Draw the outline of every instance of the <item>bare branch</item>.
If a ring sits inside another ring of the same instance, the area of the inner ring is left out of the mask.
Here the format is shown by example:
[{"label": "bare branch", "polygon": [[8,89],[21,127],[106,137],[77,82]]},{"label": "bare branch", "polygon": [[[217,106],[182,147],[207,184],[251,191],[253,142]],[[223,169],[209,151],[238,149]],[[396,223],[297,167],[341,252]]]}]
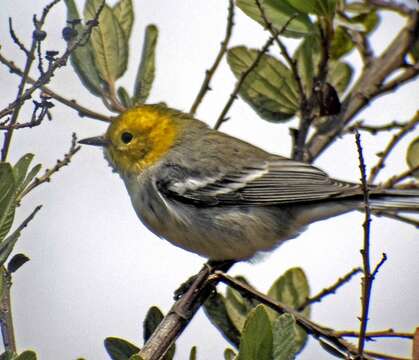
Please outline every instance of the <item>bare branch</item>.
[{"label": "bare branch", "polygon": [[62,160],[57,160],[56,165],[50,169],[47,169],[44,174],[40,177],[33,180],[20,194],[17,199],[17,202],[21,201],[21,199],[35,188],[42,184],[46,182],[50,182],[52,176],[56,173],[61,170],[61,168],[67,165],[71,162],[73,156],[79,151],[81,147],[77,143],[77,138],[75,132],[72,135],[72,140],[70,148],[68,152],[64,156]]},{"label": "bare branch", "polygon": [[373,270],[371,276],[371,277],[373,280],[376,276],[381,267],[387,259],[387,257],[386,253],[382,253],[382,257],[381,259],[377,264]]},{"label": "bare branch", "polygon": [[[71,100],[64,97],[58,94],[43,84],[40,88],[40,90],[52,98],[69,107],[77,111],[80,117],[86,117],[98,120],[107,122],[111,122],[112,118],[103,114],[98,113],[91,110],[78,104],[75,100]],[[23,72],[11,61],[7,59],[0,53],[0,62],[9,68],[11,72],[16,74],[19,76],[23,76]],[[33,84],[37,81],[29,76],[27,78],[27,83]],[[13,112],[11,108],[9,111],[4,113],[0,114],[0,118]]]},{"label": "bare branch", "polygon": [[415,174],[413,173],[419,172],[419,164],[414,167],[405,171],[400,174],[393,176],[382,184],[378,185],[383,188],[391,188],[393,187],[407,178],[411,177]]},{"label": "bare branch", "polygon": [[[98,24],[97,20],[99,15],[102,10],[105,3],[103,1],[96,14],[94,19],[88,24],[78,40],[68,44],[67,48],[63,55],[51,63],[50,64],[46,72],[30,87],[24,90],[34,58],[34,54],[37,42],[36,37],[33,37],[32,44],[30,51],[30,56],[28,56],[24,72],[15,102],[13,102],[6,108],[0,112],[0,119],[4,112],[9,112],[11,108],[13,111],[12,117],[10,122],[12,125],[16,123],[20,110],[24,102],[32,96],[33,92],[49,82],[57,69],[66,65],[67,61],[73,50],[82,44],[90,35],[93,28]],[[10,128],[5,135],[5,139],[1,153],[2,162],[6,160],[14,128]],[[55,0],[46,7],[45,7],[40,21],[37,21],[34,16],[34,22],[37,30],[41,29],[44,23],[46,17],[49,11],[59,0]]]},{"label": "bare branch", "polygon": [[414,227],[419,229],[419,221],[415,219],[405,216],[397,214],[398,213],[389,212],[377,211],[379,212],[374,212],[374,215],[379,216],[379,217],[382,216],[386,217],[399,221],[406,223],[410,225],[413,225]]},{"label": "bare branch", "polygon": [[[366,340],[370,340],[374,338],[398,338],[413,339],[413,333],[401,332],[396,332],[392,329],[385,329],[387,330],[375,331],[367,332],[366,335]],[[359,332],[355,331],[336,331],[336,335],[337,334],[342,337],[353,337],[357,338],[360,336]]]},{"label": "bare branch", "polygon": [[225,37],[221,43],[221,47],[211,68],[206,71],[206,75],[204,80],[198,93],[194,101],[189,113],[194,116],[207,91],[211,90],[210,83],[221,61],[227,50],[228,45],[231,37],[234,24],[234,0],[229,0],[228,16]]},{"label": "bare branch", "polygon": [[356,143],[359,159],[359,166],[361,174],[361,184],[364,196],[364,203],[365,219],[363,224],[364,234],[363,246],[361,252],[363,263],[362,293],[361,300],[362,306],[360,322],[360,334],[358,344],[358,351],[362,359],[364,353],[365,339],[367,329],[371,292],[373,277],[371,273],[369,253],[370,249],[370,233],[371,213],[369,201],[369,192],[366,174],[366,167],[363,155],[363,151],[359,132],[355,129],[355,135]]},{"label": "bare branch", "polygon": [[327,296],[335,293],[338,288],[339,288],[351,280],[353,276],[362,271],[361,268],[358,267],[353,269],[342,277],[337,280],[333,285],[324,289],[316,295],[312,297],[307,299],[306,302],[301,305],[297,310],[301,311],[309,305],[310,305],[317,302],[321,302],[322,299]]},{"label": "bare branch", "polygon": [[[356,356],[360,354],[355,347],[341,338],[337,337],[332,329],[326,328],[317,324],[301,315],[301,313],[286,305],[279,302],[275,301],[264,294],[251,287],[220,271],[216,271],[214,276],[218,277],[220,281],[240,292],[245,296],[255,299],[279,313],[288,313],[293,315],[299,325],[308,333],[313,335],[318,340],[324,340],[331,346],[335,347],[337,351],[342,352],[345,356],[354,355]],[[363,360],[372,359],[368,356],[364,355]]]},{"label": "bare branch", "polygon": [[[10,289],[12,284],[11,277],[10,273],[4,268],[2,268],[0,276],[2,276],[2,288],[0,306],[0,324],[2,335],[3,342],[5,351],[17,352],[14,330],[12,313],[11,300]],[[38,205],[32,212],[18,227],[16,230],[17,232],[21,232],[29,223],[35,216],[37,212],[41,209],[42,205]]]},{"label": "bare branch", "polygon": [[383,152],[379,154],[380,158],[376,165],[373,168],[372,166],[368,181],[369,184],[373,183],[380,171],[384,166],[385,161],[393,149],[402,138],[411,131],[415,129],[415,128],[419,123],[419,111],[417,111],[413,118],[397,133],[395,134],[387,145]]},{"label": "bare branch", "polygon": [[381,125],[373,126],[375,125],[364,125],[364,121],[359,121],[345,129],[345,133],[353,133],[355,129],[359,130],[360,131],[365,131],[370,133],[373,135],[375,135],[381,132],[384,132],[389,131],[395,129],[400,129],[406,126],[406,123],[399,122],[397,121],[393,121],[389,123]]},{"label": "bare branch", "polygon": [[268,50],[272,44],[274,40],[271,36],[259,52],[257,56],[253,62],[241,75],[236,83],[235,87],[224,107],[215,124],[214,129],[218,129],[222,124],[228,120],[226,116],[233,103],[237,98],[241,87],[249,74],[256,68],[263,56]]}]

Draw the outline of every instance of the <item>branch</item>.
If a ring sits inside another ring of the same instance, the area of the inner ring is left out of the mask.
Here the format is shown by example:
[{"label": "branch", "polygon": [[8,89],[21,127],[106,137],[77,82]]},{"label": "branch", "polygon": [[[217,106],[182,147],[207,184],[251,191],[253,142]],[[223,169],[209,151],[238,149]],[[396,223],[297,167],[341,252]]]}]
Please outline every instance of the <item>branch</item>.
[{"label": "branch", "polygon": [[382,216],[386,217],[399,221],[406,223],[410,225],[413,225],[414,227],[419,229],[419,221],[415,219],[405,216],[400,215],[396,213],[380,211],[378,211],[373,213],[375,214],[373,215],[380,216],[378,217]]},{"label": "branch", "polygon": [[260,0],[255,0],[258,8],[266,27],[271,34],[278,46],[280,50],[282,55],[285,59],[290,67],[297,85],[297,90],[299,95],[300,105],[301,109],[306,100],[306,97],[303,86],[301,78],[298,73],[297,62],[289,54],[287,49],[284,44],[279,37],[289,24],[296,16],[295,15],[288,19],[287,23],[283,30],[279,32],[275,30],[272,24],[269,20],[264,9],[261,4]]},{"label": "branch", "polygon": [[73,156],[79,151],[81,147],[77,143],[77,138],[75,132],[72,135],[72,140],[70,148],[68,152],[64,156],[63,160],[57,160],[56,165],[50,169],[47,169],[44,174],[40,177],[33,180],[18,196],[16,200],[19,203],[23,197],[33,190],[33,189],[46,182],[50,182],[53,175],[59,171],[63,167],[67,165],[71,162]]},{"label": "branch", "polygon": [[385,81],[392,73],[405,65],[405,56],[415,41],[415,35],[419,29],[418,13],[411,13],[407,24],[393,40],[387,48],[380,56],[370,63],[369,67],[364,68],[358,80],[344,100],[342,104],[342,110],[338,115],[330,117],[327,122],[317,129],[308,142],[306,160],[312,162],[329,146],[333,143],[335,139],[342,131],[347,124],[373,99],[378,96]]},{"label": "branch", "polygon": [[[242,293],[244,296],[253,298],[277,312],[281,314],[286,313],[292,314],[299,325],[308,333],[314,336],[318,341],[325,340],[330,345],[334,347],[338,352],[342,352],[345,356],[354,355],[356,356],[360,354],[355,347],[350,343],[336,336],[334,330],[321,326],[306,318],[297,311],[290,307],[274,300],[254,289],[226,274],[217,270],[214,275],[220,281]],[[371,359],[370,357],[364,355],[363,360]]]},{"label": "branch", "polygon": [[[14,330],[12,312],[10,291],[12,283],[11,278],[11,274],[2,265],[1,269],[2,283],[3,284],[0,304],[1,308],[0,315],[0,324],[2,335],[3,342],[5,351],[17,352]],[[29,223],[35,216],[42,206],[37,206],[27,218],[20,224],[16,230],[17,232],[21,232]]]},{"label": "branch", "polygon": [[260,61],[263,55],[267,52],[269,48],[272,44],[274,40],[271,36],[259,52],[257,56],[253,62],[241,75],[236,83],[235,87],[224,107],[215,124],[214,129],[218,129],[224,122],[228,120],[226,117],[227,114],[234,101],[237,99],[240,89],[248,75],[256,68]]},{"label": "branch", "polygon": [[364,237],[363,248],[361,252],[363,264],[362,293],[361,297],[362,307],[360,322],[360,334],[358,344],[358,351],[360,354],[361,358],[363,358],[368,318],[373,277],[371,273],[369,253],[370,247],[370,231],[371,213],[369,201],[369,193],[366,175],[366,169],[361,142],[360,136],[359,132],[355,131],[356,144],[359,158],[359,166],[361,174],[361,184],[364,197],[364,203],[365,219],[363,224],[364,232]]},{"label": "branch", "polygon": [[198,93],[194,101],[189,113],[192,115],[194,115],[207,92],[207,91],[211,90],[210,86],[210,82],[216,71],[223,57],[227,50],[228,44],[231,37],[234,24],[234,0],[229,0],[228,16],[227,21],[226,32],[224,40],[221,43],[221,47],[213,64],[211,68],[206,71],[206,75],[204,80]]},{"label": "branch", "polygon": [[208,261],[195,277],[193,283],[180,299],[176,301],[172,307],[145,344],[139,353],[142,358],[149,360],[157,360],[161,359],[185,328],[191,320],[200,307],[210,295],[217,280],[210,280],[210,276],[218,269],[226,271],[234,264],[234,261],[214,262]]},{"label": "branch", "polygon": [[350,281],[352,277],[361,271],[361,268],[357,267],[342,277],[337,280],[334,284],[329,287],[324,289],[316,295],[308,299],[296,310],[301,311],[309,305],[310,305],[317,302],[321,302],[322,299],[327,296],[335,293],[337,289],[345,284]]},{"label": "branch", "polygon": [[417,111],[413,118],[397,133],[395,134],[387,145],[383,152],[379,154],[380,158],[376,165],[373,168],[372,166],[368,181],[369,184],[373,183],[380,171],[384,166],[385,161],[393,149],[402,138],[411,131],[415,129],[415,128],[419,123],[419,111]]},{"label": "branch", "polygon": [[406,123],[399,122],[395,121],[390,122],[386,124],[374,126],[375,125],[364,125],[363,121],[358,121],[353,125],[345,129],[345,133],[353,133],[356,129],[360,131],[363,131],[368,132],[372,135],[375,135],[381,132],[389,131],[395,129],[400,129],[406,126]]},{"label": "branch", "polygon": [[[392,329],[387,329],[385,330],[375,331],[366,333],[366,340],[370,340],[374,338],[398,338],[413,339],[414,334],[413,333],[401,332],[396,332]],[[357,338],[360,336],[359,332],[355,331],[336,331],[336,334],[343,337],[353,337]]]},{"label": "branch", "polygon": [[419,172],[419,164],[405,171],[400,174],[393,176],[386,181],[381,185],[379,185],[380,187],[385,188],[390,188],[394,187],[394,186],[407,178],[414,176],[414,173]]},{"label": "branch", "polygon": [[[11,103],[8,107],[0,111],[0,119],[3,115],[3,113],[8,113],[11,109],[13,112],[10,124],[14,125],[17,120],[19,112],[23,104],[26,100],[30,99],[34,91],[38,90],[41,86],[47,84],[53,76],[56,70],[61,67],[65,66],[73,50],[85,42],[86,38],[89,38],[92,30],[98,23],[97,19],[104,6],[105,2],[103,1],[98,9],[94,19],[88,23],[88,24],[78,40],[67,44],[67,48],[62,56],[55,60],[50,62],[47,71],[30,87],[24,90],[32,63],[33,63],[37,40],[34,35],[30,52],[30,56],[28,56],[24,72],[15,101]],[[1,153],[1,160],[4,161],[6,160],[14,128],[12,127],[5,133],[5,139]],[[34,16],[34,21],[36,30],[40,30],[51,7],[60,0],[55,0],[45,8],[40,21],[37,21]]]},{"label": "branch", "polygon": [[[111,122],[112,118],[103,114],[98,113],[91,110],[78,104],[75,100],[70,100],[65,98],[57,93],[43,84],[40,88],[42,92],[61,103],[77,111],[80,117],[85,117],[83,116],[90,118],[107,122]],[[23,72],[11,61],[7,59],[0,53],[0,62],[9,68],[11,72],[16,74],[19,76],[23,76]],[[33,84],[37,81],[29,76],[27,78],[27,83]],[[3,113],[0,114],[1,118],[14,110],[9,110],[9,112]]]}]

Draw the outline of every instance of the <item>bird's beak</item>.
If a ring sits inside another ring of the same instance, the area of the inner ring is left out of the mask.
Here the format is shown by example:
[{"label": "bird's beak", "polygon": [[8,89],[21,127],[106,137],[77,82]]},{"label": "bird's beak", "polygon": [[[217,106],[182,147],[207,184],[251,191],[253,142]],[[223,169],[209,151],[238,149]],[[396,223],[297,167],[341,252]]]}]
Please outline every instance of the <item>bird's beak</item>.
[{"label": "bird's beak", "polygon": [[104,136],[98,136],[96,137],[92,137],[83,139],[78,141],[79,144],[88,145],[105,147],[108,143]]}]

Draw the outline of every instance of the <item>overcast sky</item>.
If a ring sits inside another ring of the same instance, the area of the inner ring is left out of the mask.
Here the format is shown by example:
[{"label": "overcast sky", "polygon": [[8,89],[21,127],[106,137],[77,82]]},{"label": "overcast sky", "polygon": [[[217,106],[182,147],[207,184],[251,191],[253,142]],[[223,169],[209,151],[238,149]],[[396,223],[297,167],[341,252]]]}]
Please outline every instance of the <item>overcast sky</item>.
[{"label": "overcast sky", "polygon": [[[36,204],[45,204],[42,210],[24,232],[15,250],[27,254],[32,260],[14,275],[13,296],[13,311],[19,349],[35,349],[43,360],[86,358],[90,360],[107,359],[102,342],[106,336],[119,336],[142,345],[142,322],[149,306],[157,305],[166,312],[172,303],[172,294],[179,284],[197,271],[205,259],[177,248],[151,234],[136,218],[122,181],[108,168],[99,149],[83,148],[70,165],[57,174],[51,183],[41,187],[28,196],[17,211],[17,223],[29,214]],[[157,24],[160,31],[157,53],[157,75],[149,102],[165,101],[170,106],[187,111],[203,79],[205,70],[211,65],[225,32],[227,1],[136,1],[136,19],[131,41],[129,70],[120,83],[131,89],[139,61],[144,28],[149,23]],[[255,264],[243,263],[236,265],[230,273],[245,275],[259,290],[267,290],[272,282],[289,267],[300,266],[306,271],[313,294],[333,283],[336,279],[361,263],[359,251],[362,241],[363,214],[352,213],[332,220],[314,224],[298,238],[285,244],[265,259]],[[384,251],[389,256],[373,285],[370,330],[393,328],[411,332],[418,323],[419,236],[414,227],[387,219],[374,218],[372,225],[372,264],[378,261]],[[102,123],[77,116],[74,111],[57,104],[52,111],[54,120],[32,130],[18,131],[13,141],[10,157],[14,161],[27,152],[35,152],[35,162],[50,166],[67,151],[73,131],[81,138],[101,134],[107,127]],[[289,155],[290,141],[287,125],[275,125],[261,120],[243,101],[237,101],[230,112],[231,120],[223,126],[222,130],[279,154]],[[338,329],[358,329],[360,278],[358,277],[335,294],[313,307],[312,318],[322,324]],[[22,66],[23,56],[9,38],[7,30],[7,17],[12,16],[17,34],[28,43],[30,38],[32,13],[39,13],[47,1],[1,0],[0,25],[1,53]],[[200,311],[178,341],[177,359],[186,359],[191,346],[197,345],[199,360],[220,359],[227,344]],[[417,109],[418,80],[373,103],[359,118],[374,124],[395,120],[406,121]],[[357,157],[353,136],[344,136],[318,160],[317,165],[334,177],[354,181],[359,179]],[[234,78],[224,60],[212,84],[212,90],[196,114],[212,126],[234,86]],[[105,114],[104,105],[82,87],[70,66],[56,73],[51,86],[57,92]],[[267,36],[258,25],[237,10],[232,45],[244,44],[251,47],[261,47]],[[61,38],[61,30],[65,25],[65,9],[62,4],[55,7],[48,19],[46,48],[61,50],[65,46]],[[402,24],[402,20],[394,15],[385,15],[382,31],[375,33],[372,39],[373,48],[380,52]],[[1,109],[14,99],[18,79],[0,65],[0,105]],[[380,180],[405,169],[405,149],[417,133],[406,138],[389,159]],[[387,339],[371,344],[371,348],[407,357],[410,353],[410,342]],[[390,136],[376,137],[364,135],[365,157],[371,167],[377,160],[375,154],[383,148]],[[300,359],[331,359],[312,338]],[[31,114],[26,108],[19,121],[26,121]],[[359,66],[359,58],[353,53],[349,59]]]}]

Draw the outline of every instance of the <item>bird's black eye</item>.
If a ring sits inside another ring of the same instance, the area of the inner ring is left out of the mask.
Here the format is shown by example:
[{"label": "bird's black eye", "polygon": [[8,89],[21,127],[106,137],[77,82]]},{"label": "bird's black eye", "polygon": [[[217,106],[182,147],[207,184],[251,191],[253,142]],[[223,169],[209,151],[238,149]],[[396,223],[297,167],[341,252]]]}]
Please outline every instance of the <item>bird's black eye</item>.
[{"label": "bird's black eye", "polygon": [[128,144],[132,140],[133,136],[131,133],[127,132],[123,132],[121,135],[121,139],[123,143]]}]

